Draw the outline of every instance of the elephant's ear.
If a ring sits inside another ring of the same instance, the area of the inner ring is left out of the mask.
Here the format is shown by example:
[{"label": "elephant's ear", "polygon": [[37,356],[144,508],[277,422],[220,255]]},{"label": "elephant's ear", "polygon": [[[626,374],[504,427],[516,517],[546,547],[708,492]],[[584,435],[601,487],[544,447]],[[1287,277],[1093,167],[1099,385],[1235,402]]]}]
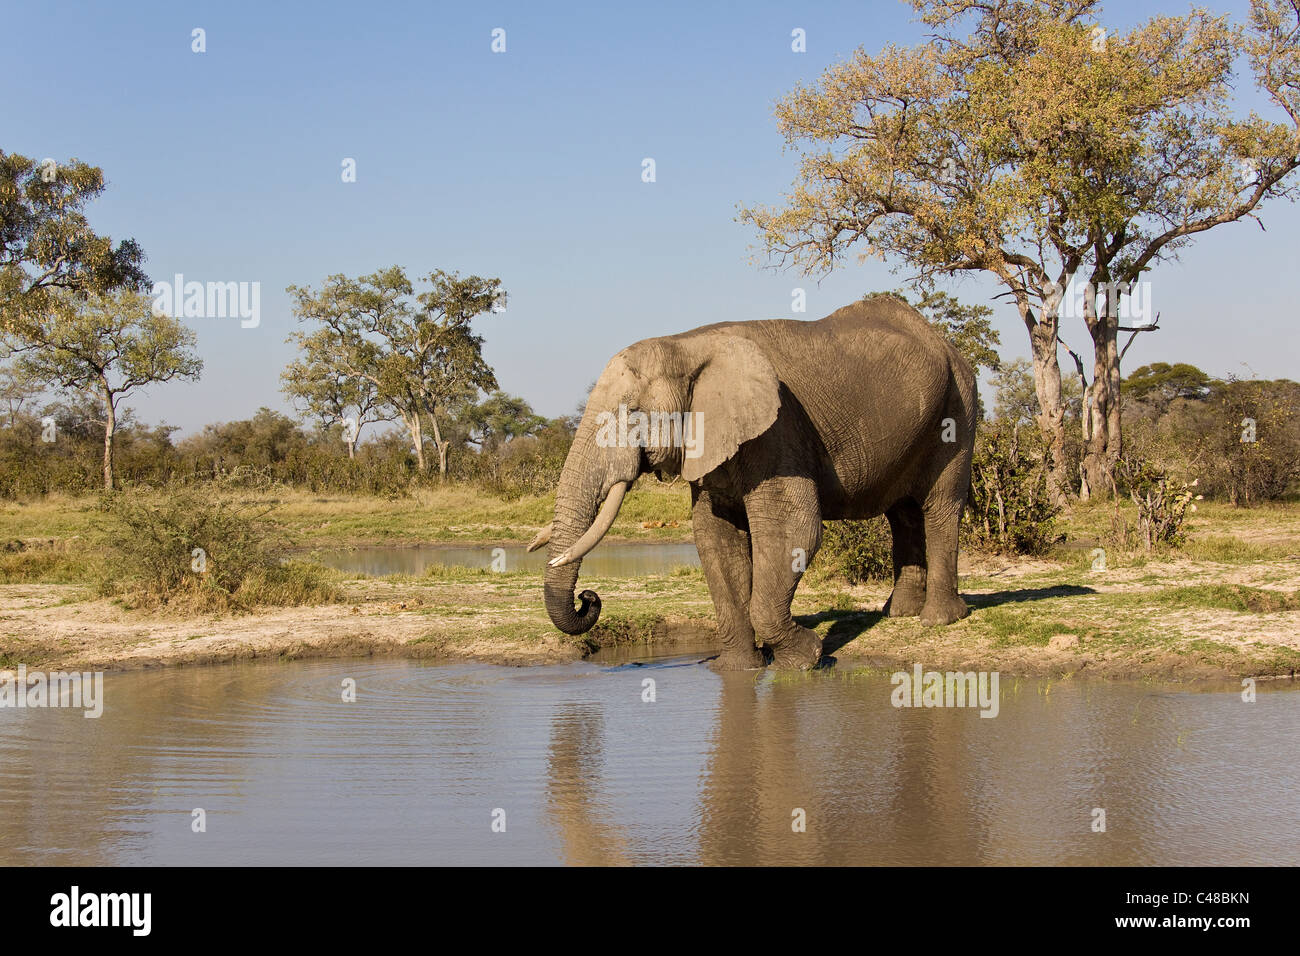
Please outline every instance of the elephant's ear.
[{"label": "elephant's ear", "polygon": [[779,404],[779,382],[775,369],[760,348],[747,338],[719,332],[706,335],[701,354],[704,360],[695,374],[690,405],[694,443],[687,447],[680,472],[686,481],[697,481],[735,455],[741,444],[758,437],[776,421]]}]

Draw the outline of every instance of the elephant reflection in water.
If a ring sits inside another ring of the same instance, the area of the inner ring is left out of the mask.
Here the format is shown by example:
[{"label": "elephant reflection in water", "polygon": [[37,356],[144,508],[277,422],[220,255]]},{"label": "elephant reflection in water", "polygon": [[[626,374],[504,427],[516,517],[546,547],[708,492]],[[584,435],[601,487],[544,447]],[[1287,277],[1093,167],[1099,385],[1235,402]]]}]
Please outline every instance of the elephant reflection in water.
[{"label": "elephant reflection in water", "polygon": [[[720,697],[710,728],[700,727],[701,746],[708,749],[707,765],[690,819],[677,832],[689,832],[694,846],[635,839],[619,812],[635,813],[636,795],[621,806],[604,792],[602,776],[605,721],[597,704],[569,707],[554,718],[550,749],[547,817],[557,829],[565,864],[590,865],[661,862],[670,849],[672,858],[708,865],[844,865],[1005,862],[989,858],[996,841],[978,777],[980,724],[971,711],[895,716],[884,688],[878,702],[869,696],[833,694],[834,710],[801,682],[765,682],[745,673],[721,673]],[[648,779],[643,790],[653,790],[656,781]]]}]

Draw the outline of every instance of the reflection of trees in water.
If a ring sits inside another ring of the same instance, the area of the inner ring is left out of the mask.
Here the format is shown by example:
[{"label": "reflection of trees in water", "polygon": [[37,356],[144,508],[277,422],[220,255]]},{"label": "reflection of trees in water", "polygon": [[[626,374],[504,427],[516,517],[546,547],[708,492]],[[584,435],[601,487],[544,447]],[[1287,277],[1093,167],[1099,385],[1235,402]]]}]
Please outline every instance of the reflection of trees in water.
[{"label": "reflection of trees in water", "polygon": [[548,753],[547,786],[548,819],[558,829],[564,862],[570,865],[613,865],[631,863],[625,837],[600,809],[598,792],[603,762],[605,719],[599,704],[588,702],[569,702],[562,705],[552,722],[551,742]]},{"label": "reflection of trees in water", "polygon": [[[228,787],[229,771],[247,759],[243,749],[257,725],[253,720],[219,718],[249,693],[248,670],[230,670],[222,680],[209,668],[170,668],[156,674],[105,675],[103,717],[86,720],[78,709],[48,709],[27,713],[3,748],[4,774],[22,778],[22,786],[6,787],[0,802],[0,863],[20,863],[101,865],[115,862],[116,852],[144,845],[153,829],[173,829],[179,836],[189,832],[193,805],[167,805],[162,791],[170,783],[165,760],[175,752],[192,761],[196,752],[231,751],[202,766],[205,777]],[[141,819],[147,813],[169,814],[167,821]],[[185,719],[190,713],[210,719]]]},{"label": "reflection of trees in water", "polygon": [[[1177,778],[1179,757],[1168,713],[1159,705],[1160,695],[1116,685],[1078,683],[1072,686],[1046,681],[1005,679],[1001,712],[991,723],[997,724],[986,761],[975,775],[987,821],[986,851],[990,862],[999,864],[1108,865],[1145,865],[1157,860],[1187,863],[1195,859],[1176,860],[1178,845],[1164,826],[1168,795],[1161,789]],[[1107,833],[1092,832],[1092,808],[1106,809]],[[1181,799],[1192,799],[1192,793],[1185,790]]]}]

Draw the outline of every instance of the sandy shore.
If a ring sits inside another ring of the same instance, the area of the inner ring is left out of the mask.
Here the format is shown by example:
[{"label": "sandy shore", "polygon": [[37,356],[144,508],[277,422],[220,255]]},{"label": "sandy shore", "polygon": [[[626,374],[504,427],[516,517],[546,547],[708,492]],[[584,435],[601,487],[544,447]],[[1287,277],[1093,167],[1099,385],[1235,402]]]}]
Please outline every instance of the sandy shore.
[{"label": "sandy shore", "polygon": [[[447,661],[474,660],[522,667],[583,659],[599,647],[617,643],[716,645],[712,609],[701,574],[694,572],[583,583],[598,588],[606,607],[600,626],[578,639],[554,631],[541,608],[539,581],[528,575],[465,574],[453,579],[367,579],[345,582],[346,604],[268,609],[245,615],[208,616],[126,609],[69,584],[0,584],[0,665],[55,669],[114,670],[238,661],[395,655]],[[1021,562],[1004,567],[988,564],[962,585],[973,614],[948,628],[923,629],[915,619],[889,620],[880,615],[887,588],[809,581],[801,590],[794,609],[802,624],[817,629],[837,667],[908,667],[918,662],[932,669],[992,670],[1031,677],[1190,680],[1294,677],[1300,658],[1300,609],[1263,613],[1204,607],[1178,607],[1177,596],[1200,580],[1223,581],[1225,569],[1184,562],[1091,576],[1042,562]],[[1283,598],[1300,588],[1300,560],[1233,572],[1247,586],[1258,577]],[[1152,577],[1180,585],[1171,599],[1155,599]]]}]

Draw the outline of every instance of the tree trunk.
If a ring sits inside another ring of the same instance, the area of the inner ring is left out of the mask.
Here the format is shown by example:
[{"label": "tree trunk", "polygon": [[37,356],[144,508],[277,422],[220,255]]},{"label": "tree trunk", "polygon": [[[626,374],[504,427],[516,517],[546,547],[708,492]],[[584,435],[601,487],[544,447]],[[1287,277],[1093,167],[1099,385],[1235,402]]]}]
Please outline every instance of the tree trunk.
[{"label": "tree trunk", "polygon": [[[1081,447],[1087,448],[1093,432],[1093,418],[1094,394],[1092,385],[1086,382],[1081,373],[1081,379],[1084,383],[1082,390],[1080,417]],[[1090,499],[1092,486],[1087,473],[1081,462],[1079,468],[1079,499],[1084,502]]]},{"label": "tree trunk", "polygon": [[418,412],[412,415],[402,414],[402,418],[412,439],[414,451],[417,458],[417,466],[420,474],[427,474],[427,466],[424,453],[422,424]]},{"label": "tree trunk", "polygon": [[1094,369],[1091,390],[1090,428],[1086,437],[1082,467],[1084,479],[1094,494],[1105,492],[1112,484],[1113,467],[1120,454],[1122,438],[1120,411],[1120,376],[1118,342],[1118,296],[1103,278],[1094,284],[1094,288],[1104,286],[1108,289],[1103,305],[1098,305],[1094,298],[1090,307],[1086,303],[1092,296],[1085,296],[1085,317],[1094,348]]},{"label": "tree trunk", "polygon": [[104,489],[111,492],[114,487],[114,443],[116,420],[113,393],[105,386],[103,390],[106,409],[105,432],[103,460],[103,475]]},{"label": "tree trunk", "polygon": [[1068,499],[1070,482],[1066,471],[1064,409],[1061,397],[1061,375],[1057,354],[1057,332],[1059,324],[1059,315],[1056,311],[1046,312],[1036,322],[1030,313],[1027,301],[1021,301],[1019,305],[1022,317],[1030,332],[1035,389],[1039,405],[1037,423],[1048,443],[1047,477],[1048,493],[1057,505],[1064,505]]},{"label": "tree trunk", "polygon": [[447,471],[447,460],[448,442],[443,441],[434,411],[437,409],[430,411],[429,415],[431,424],[433,429],[433,435],[439,458],[439,473],[441,478],[445,479]]}]

